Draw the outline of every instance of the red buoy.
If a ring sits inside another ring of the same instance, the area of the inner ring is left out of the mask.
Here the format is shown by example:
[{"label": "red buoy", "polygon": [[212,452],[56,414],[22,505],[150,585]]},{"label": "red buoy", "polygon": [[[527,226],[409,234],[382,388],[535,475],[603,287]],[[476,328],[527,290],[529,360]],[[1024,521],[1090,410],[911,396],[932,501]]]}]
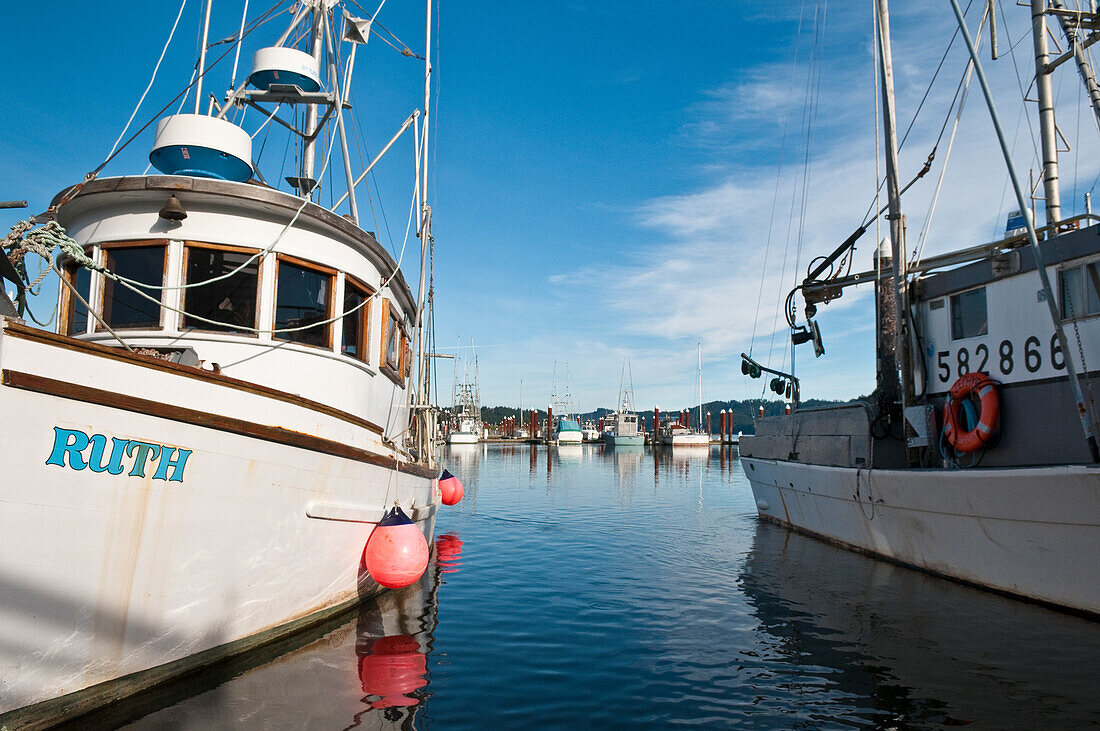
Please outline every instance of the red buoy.
[{"label": "red buoy", "polygon": [[460,480],[445,468],[439,480],[439,487],[443,504],[450,506],[458,503],[462,498],[464,494],[463,486]]},{"label": "red buoy", "polygon": [[388,588],[401,588],[416,582],[426,569],[428,558],[428,547],[422,532],[398,506],[388,511],[372,532],[364,549],[364,565],[374,581]]}]

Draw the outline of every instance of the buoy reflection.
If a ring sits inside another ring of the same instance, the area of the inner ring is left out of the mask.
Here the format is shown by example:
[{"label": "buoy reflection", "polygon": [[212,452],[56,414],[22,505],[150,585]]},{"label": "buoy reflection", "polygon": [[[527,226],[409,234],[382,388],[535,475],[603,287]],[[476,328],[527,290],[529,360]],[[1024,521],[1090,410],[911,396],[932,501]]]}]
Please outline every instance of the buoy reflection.
[{"label": "buoy reflection", "polygon": [[461,550],[464,542],[456,535],[450,534],[441,534],[436,539],[436,561],[441,573],[451,573],[456,572],[461,564]]},{"label": "buoy reflection", "polygon": [[371,707],[378,709],[396,707],[411,707],[419,704],[420,700],[410,695],[427,684],[427,657],[417,640],[410,635],[402,634],[375,638],[360,638],[356,645],[356,653],[359,659],[358,670],[363,692],[368,695]]}]

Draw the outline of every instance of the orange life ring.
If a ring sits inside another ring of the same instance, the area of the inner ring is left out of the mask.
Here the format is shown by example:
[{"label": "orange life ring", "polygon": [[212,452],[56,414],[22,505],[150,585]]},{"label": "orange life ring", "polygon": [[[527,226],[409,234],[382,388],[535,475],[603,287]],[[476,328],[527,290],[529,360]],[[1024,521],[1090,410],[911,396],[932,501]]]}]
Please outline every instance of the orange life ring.
[{"label": "orange life ring", "polygon": [[[951,387],[944,408],[944,438],[958,452],[973,452],[986,446],[992,441],[999,422],[1000,404],[995,382],[986,373],[974,372],[960,377]],[[962,415],[962,402],[976,393],[980,403],[980,417],[976,426],[968,431],[963,431],[960,426],[963,422]]]}]

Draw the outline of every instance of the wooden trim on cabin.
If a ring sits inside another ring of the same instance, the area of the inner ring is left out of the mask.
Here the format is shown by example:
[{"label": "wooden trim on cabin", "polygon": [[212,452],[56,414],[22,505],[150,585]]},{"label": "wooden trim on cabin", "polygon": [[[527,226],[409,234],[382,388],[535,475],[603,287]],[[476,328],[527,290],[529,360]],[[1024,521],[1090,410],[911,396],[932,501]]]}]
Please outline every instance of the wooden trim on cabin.
[{"label": "wooden trim on cabin", "polygon": [[[250,256],[260,253],[261,249],[239,246],[193,241],[184,241],[180,270],[180,283],[187,284],[189,256],[189,249],[194,248],[210,251],[222,251],[232,253],[246,254]],[[171,312],[170,315],[175,317],[177,329],[184,332],[230,333],[234,335],[255,338],[259,338],[259,333],[245,330],[226,330],[216,329],[206,323],[201,323],[201,327],[186,327],[186,302],[188,289],[183,289],[178,309],[185,311],[180,313]],[[265,257],[261,256],[256,259],[257,271],[253,321],[251,327],[259,329],[261,306],[261,295]]]},{"label": "wooden trim on cabin", "polygon": [[337,408],[290,393],[251,382],[189,366],[182,365],[150,356],[132,353],[116,347],[107,346],[37,329],[8,320],[3,327],[5,334],[12,337],[33,341],[165,372],[212,383],[237,390],[282,401],[330,416],[369,430],[379,435],[385,434],[382,427],[368,420]]},{"label": "wooden trim on cabin", "polygon": [[422,465],[403,462],[339,442],[279,427],[265,425],[115,392],[103,390],[17,371],[3,370],[0,374],[0,382],[7,386],[132,412],[240,435],[348,459],[431,479],[438,476],[437,471]]},{"label": "wooden trim on cabin", "polygon": [[[283,262],[322,274],[329,277],[325,320],[331,319],[335,312],[335,287],[338,270],[290,255],[277,253],[274,277],[274,297],[270,306],[272,314],[272,330],[278,330],[279,274]],[[334,323],[330,322],[325,325],[327,345],[316,345],[295,340],[291,336],[296,333],[271,333],[271,338],[278,341],[293,342],[302,346],[321,349],[333,352],[339,352],[334,346]]]}]

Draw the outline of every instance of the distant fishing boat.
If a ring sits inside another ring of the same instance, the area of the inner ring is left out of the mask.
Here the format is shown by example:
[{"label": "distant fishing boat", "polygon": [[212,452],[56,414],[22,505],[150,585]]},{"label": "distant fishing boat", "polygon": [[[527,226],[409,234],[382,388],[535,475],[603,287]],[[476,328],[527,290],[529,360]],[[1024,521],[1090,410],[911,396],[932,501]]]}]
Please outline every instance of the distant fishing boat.
[{"label": "distant fishing boat", "polygon": [[[446,444],[475,444],[480,441],[484,428],[482,420],[477,359],[474,353],[473,360],[472,377],[470,373],[470,358],[463,358],[463,382],[457,382],[457,367],[458,361],[456,355],[456,381],[452,397],[452,416],[446,436]],[[461,340],[458,349],[461,351]],[[471,343],[471,353],[473,348]]]},{"label": "distant fishing boat", "polygon": [[693,428],[690,423],[690,412],[684,412],[679,420],[674,422],[670,421],[661,425],[658,435],[659,445],[670,447],[691,447],[710,446],[710,436],[702,429],[703,419],[702,404],[701,343],[697,349],[698,364],[697,369],[697,378],[698,420],[701,428]]},{"label": "distant fishing boat", "polygon": [[548,411],[548,417],[551,422],[550,432],[552,441],[559,443],[576,444],[583,443],[583,433],[579,420],[573,415],[573,406],[569,378],[568,363],[565,364],[566,382],[564,392],[559,394],[556,380],[557,366],[555,361],[552,383],[551,405]]},{"label": "distant fishing boat", "polygon": [[605,418],[604,442],[610,446],[616,447],[625,446],[640,446],[644,445],[645,436],[640,427],[639,418],[634,406],[634,392],[630,370],[629,359],[625,359],[621,373],[619,391],[616,402],[617,410]]},{"label": "distant fishing boat", "polygon": [[[796,406],[791,414],[759,419],[755,434],[740,437],[740,455],[760,516],[847,547],[967,583],[1100,618],[1100,475],[1095,406],[1083,390],[1100,376],[1100,228],[1095,215],[1064,216],[1058,183],[1059,133],[1055,126],[1051,73],[1064,61],[1074,61],[1089,90],[1093,113],[1100,119],[1100,99],[1089,57],[1081,51],[1097,39],[1095,10],[1066,10],[1060,2],[1030,2],[1041,144],[1046,227],[1036,230],[1032,215],[1015,213],[1003,238],[932,257],[910,259],[901,207],[903,188],[898,169],[887,0],[877,0],[878,45],[882,76],[890,251],[877,256],[878,269],[850,275],[837,264],[881,211],[869,214],[853,235],[828,256],[815,259],[804,281],[788,296],[788,320],[794,345],[812,341],[817,356],[825,353],[815,318],[818,306],[842,295],[844,288],[863,282],[875,282],[878,385],[872,398],[833,408],[800,408],[799,382],[793,373],[770,369],[743,355],[742,371],[755,378],[769,371],[774,392],[787,395]],[[974,45],[956,1],[951,2],[970,57],[959,88],[976,72],[1006,161],[1020,211],[1028,211],[1030,192],[1020,185]],[[1070,48],[1054,61],[1049,56],[1047,15],[1055,16]],[[795,295],[804,298],[806,325],[796,324]],[[992,184],[985,169],[971,172],[974,185]]]},{"label": "distant fishing boat", "polygon": [[[356,52],[373,31],[374,18],[356,19],[340,2],[299,3],[281,36],[256,52],[250,76],[219,100],[201,92],[214,63],[206,64],[211,7],[207,2],[196,74],[188,87],[195,111],[162,118],[156,126],[149,160],[162,174],[98,178],[99,169],[55,197],[37,230],[27,224],[0,261],[0,275],[19,286],[19,308],[0,290],[0,404],[8,426],[0,446],[0,497],[7,525],[0,538],[0,727],[21,728],[54,724],[309,626],[381,590],[366,565],[364,547],[385,510],[398,504],[430,542],[438,509],[435,415],[427,403],[429,369],[423,368],[431,311],[424,279],[431,266],[428,151],[430,64],[423,63],[423,109],[393,120],[399,136],[410,128],[410,229],[419,239],[419,287],[414,295],[392,255],[359,221],[352,165],[344,135]],[[33,330],[19,318],[26,288],[22,256],[60,250],[59,331]],[[252,138],[270,122],[297,145],[289,159],[300,161],[287,193],[265,182],[254,160]],[[330,164],[337,171],[343,158],[345,195],[328,208],[320,202]],[[256,18],[243,18],[231,50],[273,16],[274,7]],[[428,18],[424,57],[430,54],[432,21]],[[237,124],[252,109],[252,133]]]}]

